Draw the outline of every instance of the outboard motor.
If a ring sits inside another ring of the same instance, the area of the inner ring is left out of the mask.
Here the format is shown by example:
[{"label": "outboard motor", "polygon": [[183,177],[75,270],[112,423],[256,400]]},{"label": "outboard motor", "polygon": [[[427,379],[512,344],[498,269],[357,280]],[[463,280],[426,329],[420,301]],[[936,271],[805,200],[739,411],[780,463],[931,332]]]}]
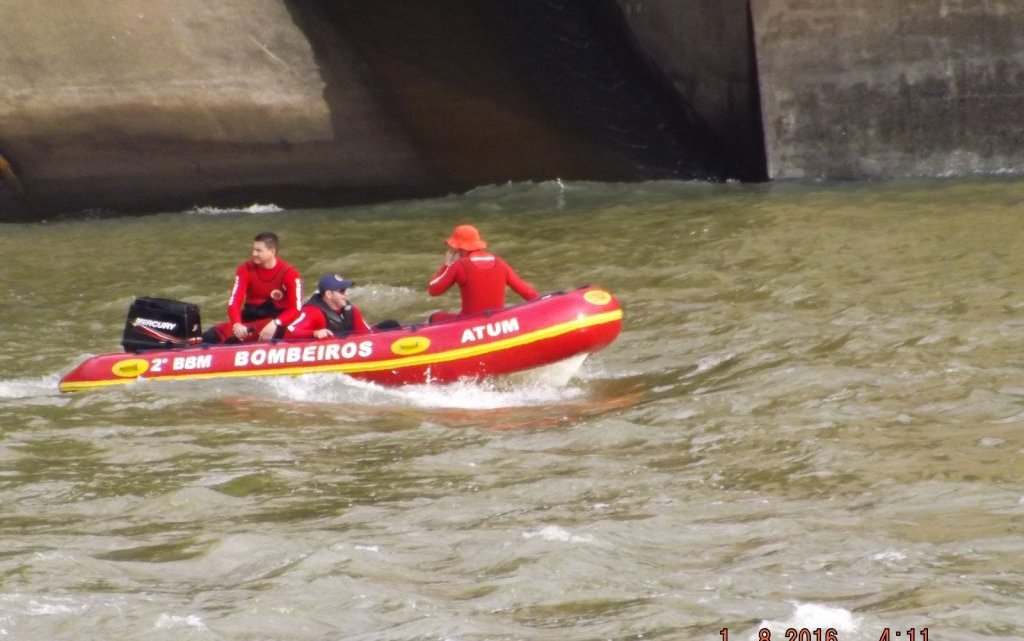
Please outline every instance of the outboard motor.
[{"label": "outboard motor", "polygon": [[129,309],[124,330],[122,344],[126,352],[139,352],[148,350],[177,348],[199,344],[202,340],[202,333],[199,306],[195,304],[159,298],[143,298],[135,298]]}]

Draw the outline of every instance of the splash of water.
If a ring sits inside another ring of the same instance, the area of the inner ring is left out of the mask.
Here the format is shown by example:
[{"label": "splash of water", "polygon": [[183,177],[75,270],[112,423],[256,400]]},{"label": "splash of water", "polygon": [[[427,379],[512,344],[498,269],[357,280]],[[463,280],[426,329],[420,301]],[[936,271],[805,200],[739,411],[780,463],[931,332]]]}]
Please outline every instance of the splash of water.
[{"label": "splash of water", "polygon": [[259,214],[267,214],[284,212],[284,209],[273,203],[265,204],[255,203],[246,207],[231,207],[223,208],[208,206],[197,206],[183,213],[206,215],[217,215],[238,213]]},{"label": "splash of water", "polygon": [[297,377],[275,377],[266,380],[267,385],[278,399],[299,402],[313,402],[333,404],[438,409],[484,410],[519,407],[541,406],[569,402],[584,395],[580,388],[546,385],[542,383],[510,384],[500,381],[463,381],[448,385],[410,385],[399,387],[387,387],[338,375],[313,374]]}]

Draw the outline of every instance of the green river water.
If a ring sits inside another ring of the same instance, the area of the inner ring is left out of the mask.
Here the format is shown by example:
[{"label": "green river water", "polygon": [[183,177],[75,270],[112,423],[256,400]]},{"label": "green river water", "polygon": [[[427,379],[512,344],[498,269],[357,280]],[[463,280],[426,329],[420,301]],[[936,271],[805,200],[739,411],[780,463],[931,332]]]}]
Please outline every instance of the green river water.
[{"label": "green river water", "polygon": [[[1024,275],[1024,181],[996,179],[847,184],[544,183],[487,187],[446,198],[327,210],[197,210],[139,217],[0,226],[4,303],[0,328],[0,640],[398,641],[764,640],[825,641],[981,640],[1024,638]],[[205,325],[222,319],[231,276],[259,230],[281,235],[283,257],[300,269],[309,290],[321,273],[336,272],[359,283],[351,294],[370,319],[420,320],[434,308],[455,306],[455,295],[430,300],[425,290],[453,224],[475,222],[498,253],[542,292],[595,283],[615,293],[626,312],[619,340],[589,359],[569,385],[484,384],[386,389],[336,376],[141,384],[69,395],[57,392],[59,376],[90,355],[118,350],[125,314],[134,296],[160,296],[199,303]]]}]

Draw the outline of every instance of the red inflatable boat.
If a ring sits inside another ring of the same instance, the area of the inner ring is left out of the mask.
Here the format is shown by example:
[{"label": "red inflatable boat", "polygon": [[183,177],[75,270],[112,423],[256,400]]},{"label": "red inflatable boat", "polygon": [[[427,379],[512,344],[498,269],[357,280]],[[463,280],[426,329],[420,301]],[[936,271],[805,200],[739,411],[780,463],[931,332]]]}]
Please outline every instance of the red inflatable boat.
[{"label": "red inflatable boat", "polygon": [[124,384],[140,380],[192,380],[228,377],[338,373],[384,385],[448,383],[463,379],[481,379],[519,372],[564,361],[598,351],[613,342],[620,332],[623,315],[619,302],[606,290],[587,286],[572,291],[548,294],[529,302],[470,317],[432,324],[414,325],[338,339],[263,342],[227,345],[198,345],[99,355],[88,359],[62,378],[58,388],[64,393]]}]

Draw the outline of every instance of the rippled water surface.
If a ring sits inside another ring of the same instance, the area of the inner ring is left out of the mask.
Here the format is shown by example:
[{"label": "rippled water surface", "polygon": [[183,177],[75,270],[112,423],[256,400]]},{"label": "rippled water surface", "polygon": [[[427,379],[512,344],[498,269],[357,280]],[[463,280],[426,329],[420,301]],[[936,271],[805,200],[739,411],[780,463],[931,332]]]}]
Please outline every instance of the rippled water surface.
[{"label": "rippled water surface", "polygon": [[[615,640],[827,639],[908,639],[1018,639],[1024,637],[1024,272],[1024,183],[1001,180],[840,185],[546,184],[491,187],[443,199],[318,211],[203,210],[142,217],[0,226],[4,301],[0,330],[0,638],[22,640]],[[66,396],[55,390],[60,375],[89,355],[116,350],[132,296],[158,296],[200,303],[206,323],[221,321],[231,276],[258,231],[275,230],[283,239],[282,256],[300,268],[309,287],[322,272],[337,272],[358,281],[352,295],[370,319],[416,320],[455,299],[429,300],[424,287],[443,255],[442,241],[454,223],[476,222],[494,247],[542,292],[598,283],[618,295],[627,315],[619,340],[587,361],[569,386],[515,383],[385,389],[335,376],[143,384]]]}]

